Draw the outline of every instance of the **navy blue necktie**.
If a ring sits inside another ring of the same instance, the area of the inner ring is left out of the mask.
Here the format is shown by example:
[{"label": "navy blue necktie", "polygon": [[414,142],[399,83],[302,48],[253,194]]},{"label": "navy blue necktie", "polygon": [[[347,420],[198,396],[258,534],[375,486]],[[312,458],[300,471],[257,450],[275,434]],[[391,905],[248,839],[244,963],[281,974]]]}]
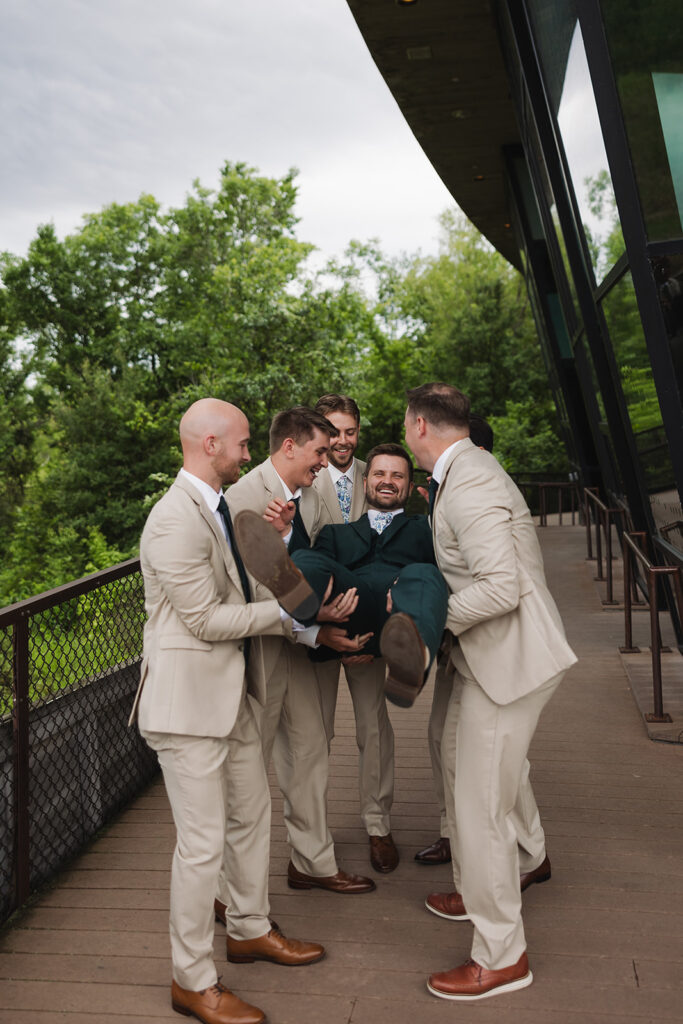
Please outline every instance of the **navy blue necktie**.
[{"label": "navy blue necktie", "polygon": [[[290,550],[295,550],[300,547],[306,548],[310,547],[310,539],[303,521],[300,511],[300,496],[292,499],[296,507],[296,511],[292,523],[293,536],[290,540],[289,546]],[[292,543],[296,538],[296,544],[292,548]]]},{"label": "navy blue necktie", "polygon": [[[221,495],[218,505],[218,509],[224,521],[232,553],[238,573],[245,601],[248,603],[252,601],[249,579],[243,561],[236,543],[231,515],[227,504],[223,495]],[[244,637],[244,649],[245,664],[248,663],[250,644],[250,637]]]},{"label": "navy blue necktie", "polygon": [[436,495],[439,487],[439,483],[432,477],[429,482],[428,494],[429,498],[429,515],[432,516],[435,502]]}]

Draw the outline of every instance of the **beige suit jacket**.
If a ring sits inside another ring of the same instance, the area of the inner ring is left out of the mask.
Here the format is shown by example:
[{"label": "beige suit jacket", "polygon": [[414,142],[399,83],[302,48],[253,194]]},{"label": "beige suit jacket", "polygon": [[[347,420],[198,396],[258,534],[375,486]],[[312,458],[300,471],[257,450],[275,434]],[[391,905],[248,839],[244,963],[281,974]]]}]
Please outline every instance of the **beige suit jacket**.
[{"label": "beige suit jacket", "polygon": [[141,680],[131,716],[143,731],[214,737],[228,736],[235,722],[245,688],[244,636],[253,637],[250,650],[248,690],[263,706],[266,697],[262,646],[259,634],[283,634],[278,602],[246,603],[232,553],[216,519],[190,481],[179,475],[170,489],[151,510],[141,538],[140,557],[145,586],[145,601],[148,618],[145,628]]},{"label": "beige suit jacket", "polygon": [[[309,514],[307,510],[309,505],[314,501],[316,496],[320,499],[321,507],[319,514],[320,523],[319,530],[323,525],[334,524],[343,524],[343,518],[335,486],[328,471],[324,468],[318,474],[312,487],[303,492],[301,503],[302,515],[305,523],[307,518],[313,518],[313,513]],[[357,521],[367,510],[367,503],[363,483],[363,475],[367,463],[354,458],[354,471],[350,521]],[[315,538],[311,537],[312,543]]]},{"label": "beige suit jacket", "polygon": [[447,626],[458,638],[465,658],[479,684],[494,702],[505,705],[533,691],[577,661],[567,642],[560,616],[546,583],[541,552],[535,526],[520,491],[491,454],[475,446],[469,439],[458,444],[447,461],[435,501],[432,523],[437,562],[450,588]]},{"label": "beige suit jacket", "polygon": [[[233,516],[246,508],[262,514],[270,501],[276,497],[284,500],[285,496],[283,486],[270,458],[251,470],[229,489],[226,498]],[[309,535],[314,540],[324,523],[322,504],[317,494],[304,506],[303,495],[300,508],[303,521]],[[262,647],[266,680],[271,676],[280,654],[282,640],[274,637],[263,637]],[[270,590],[250,576],[253,601],[273,601],[273,596]],[[291,622],[285,626],[285,636],[292,640]],[[306,488],[303,492],[305,496],[312,488]]]}]

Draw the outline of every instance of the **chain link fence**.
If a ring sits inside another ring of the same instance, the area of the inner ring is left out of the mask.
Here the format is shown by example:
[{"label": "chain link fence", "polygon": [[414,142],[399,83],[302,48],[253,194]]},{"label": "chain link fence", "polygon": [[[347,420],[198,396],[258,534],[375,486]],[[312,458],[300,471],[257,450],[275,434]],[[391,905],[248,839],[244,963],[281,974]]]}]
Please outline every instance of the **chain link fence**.
[{"label": "chain link fence", "polygon": [[156,757],[127,722],[138,682],[145,617],[143,583],[138,560],[133,560],[0,611],[0,921],[4,920],[97,832],[105,822],[142,789],[157,771]]}]

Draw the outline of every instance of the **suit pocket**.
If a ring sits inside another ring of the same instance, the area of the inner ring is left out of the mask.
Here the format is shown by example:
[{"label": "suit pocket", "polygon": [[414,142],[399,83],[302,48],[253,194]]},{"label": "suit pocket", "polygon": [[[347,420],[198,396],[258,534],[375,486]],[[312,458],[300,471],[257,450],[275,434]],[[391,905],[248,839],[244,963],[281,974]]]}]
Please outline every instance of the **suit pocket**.
[{"label": "suit pocket", "polygon": [[171,636],[161,637],[159,641],[159,648],[163,650],[168,649],[186,649],[208,651],[213,650],[213,644],[199,639],[191,635],[173,635]]}]

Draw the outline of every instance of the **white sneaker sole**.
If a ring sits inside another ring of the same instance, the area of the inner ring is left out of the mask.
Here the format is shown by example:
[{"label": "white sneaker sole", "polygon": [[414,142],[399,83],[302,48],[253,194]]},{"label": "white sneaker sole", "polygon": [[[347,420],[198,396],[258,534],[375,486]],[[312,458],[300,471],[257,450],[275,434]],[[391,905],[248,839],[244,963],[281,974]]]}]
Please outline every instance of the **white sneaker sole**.
[{"label": "white sneaker sole", "polygon": [[425,900],[425,905],[428,910],[437,916],[450,921],[469,921],[470,919],[467,914],[461,915],[455,915],[447,914],[436,909],[429,904],[427,900]]},{"label": "white sneaker sole", "polygon": [[524,977],[492,988],[486,992],[471,994],[449,994],[434,988],[427,981],[427,987],[430,993],[439,998],[455,1001],[474,1001],[518,990],[527,987],[533,983],[533,975],[530,970]]}]

